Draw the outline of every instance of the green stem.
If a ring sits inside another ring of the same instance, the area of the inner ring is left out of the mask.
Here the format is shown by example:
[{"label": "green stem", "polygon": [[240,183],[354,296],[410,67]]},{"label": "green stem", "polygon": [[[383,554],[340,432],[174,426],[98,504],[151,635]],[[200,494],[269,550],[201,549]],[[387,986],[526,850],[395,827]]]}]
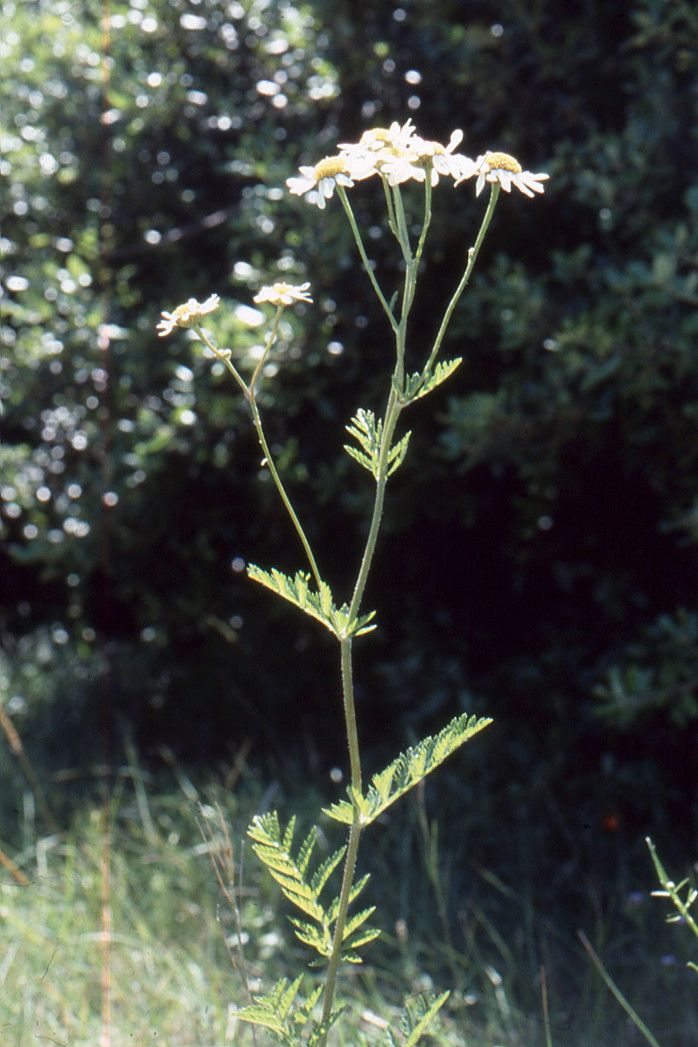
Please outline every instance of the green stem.
[{"label": "green stem", "polygon": [[376,294],[384,310],[393,330],[397,330],[397,321],[380,287],[366,252],[365,247],[344,187],[338,184],[337,189],[338,194],[348,218],[362,262]]},{"label": "green stem", "polygon": [[618,987],[606,969],[602,961],[593,948],[587,937],[582,931],[578,930],[578,935],[592,962],[609,990],[651,1047],[660,1047],[659,1043]]},{"label": "green stem", "polygon": [[261,358],[256,368],[249,386],[245,382],[231,361],[229,352],[218,349],[199,325],[195,327],[196,333],[202,341],[226,367],[240,387],[250,407],[254,426],[268,467],[278,492],[301,542],[309,563],[314,578],[319,590],[322,578],[309,542],[280,477],[266,439],[255,397],[255,383],[276,335],[281,310],[279,308]]},{"label": "green stem", "polygon": [[659,892],[652,892],[657,896],[665,896],[669,897],[677,910],[693,934],[698,938],[698,925],[688,907],[682,899],[676,886],[667,873],[658,855],[655,846],[648,836],[645,841],[649,849],[654,866],[663,891]]},{"label": "green stem", "polygon": [[381,181],[385,196],[388,215],[388,222],[390,230],[398,241],[400,240],[397,225],[393,201],[389,184],[385,176],[381,176]]},{"label": "green stem", "polygon": [[425,187],[424,210],[423,225],[415,256],[415,260],[418,267],[421,260],[422,255],[431,221],[432,214],[431,207],[432,192],[431,175],[431,164],[427,167],[424,185]]},{"label": "green stem", "polygon": [[397,421],[401,410],[396,391],[392,388],[389,397],[383,426],[381,451],[379,458],[378,476],[376,484],[376,491],[369,530],[359,571],[350,606],[349,616],[352,620],[358,615],[375,550],[382,516],[387,478],[387,458]]},{"label": "green stem", "polygon": [[[331,1014],[338,970],[341,959],[343,935],[349,903],[349,899],[353,881],[362,826],[356,814],[350,829],[341,887],[337,918],[324,992],[322,1017],[322,1021],[327,1021]],[[319,1041],[319,1047],[326,1047],[327,1037],[327,1032],[323,1032]]]},{"label": "green stem", "polygon": [[[381,291],[367,257],[363,243],[344,189],[338,185],[338,193],[346,211],[364,265],[394,331],[396,343],[396,363],[383,422],[373,509],[365,546],[349,609],[350,620],[358,616],[374,555],[381,523],[387,482],[389,452],[402,407],[399,394],[404,382],[404,359],[408,316],[414,299],[418,270],[431,219],[431,191],[430,170],[426,171],[424,217],[416,254],[412,255],[402,199],[399,186],[389,188],[384,182],[390,227],[399,240],[405,262],[405,274],[400,321],[396,320]],[[324,991],[322,1021],[327,1022],[331,1015],[361,832],[362,826],[359,808],[354,802],[353,817],[346,852],[336,920]],[[349,637],[341,641],[342,690],[353,796],[362,796],[362,777],[352,675],[352,646]],[[499,187],[495,186],[474,247],[470,251],[466,271],[445,315],[433,352],[437,352],[454,308],[467,283],[494,209]],[[320,1035],[319,1047],[326,1047],[327,1031]]]},{"label": "green stem", "polygon": [[276,339],[280,320],[284,307],[279,305],[275,314],[271,329],[266,341],[262,354],[256,366],[247,388],[248,392],[248,397],[254,397],[256,384],[263,367],[267,359],[271,348]]},{"label": "green stem", "polygon": [[400,244],[402,251],[404,260],[407,265],[412,261],[411,247],[410,243],[402,197],[399,185],[395,185],[392,189]]},{"label": "green stem", "polygon": [[495,182],[492,186],[487,208],[480,227],[474,246],[469,249],[467,265],[460,281],[446,309],[426,365],[423,373],[428,374],[432,368],[449,324],[454,310],[468,283],[474,267],[477,257],[493,215],[500,191],[500,186]]},{"label": "green stem", "polygon": [[358,615],[374,554],[382,517],[388,468],[388,457],[398,419],[402,409],[400,398],[404,377],[404,359],[407,321],[414,293],[414,285],[416,281],[416,269],[414,261],[411,257],[406,266],[401,317],[395,333],[396,345],[396,363],[383,422],[374,504],[366,542],[358,575],[351,601],[349,614],[351,619]]},{"label": "green stem", "polygon": [[[358,808],[354,805],[354,816],[350,831],[345,860],[336,921],[324,992],[322,1020],[327,1022],[331,1013],[338,971],[341,960],[342,948],[350,897],[354,876],[360,836],[362,829]],[[341,640],[341,673],[345,720],[350,762],[352,792],[359,797],[362,790],[362,776],[353,684],[352,663],[352,642],[350,638]],[[326,1032],[320,1040],[320,1047],[324,1047],[326,1040]]]},{"label": "green stem", "polygon": [[230,350],[220,350],[210,339],[200,325],[196,325],[194,329],[198,337],[206,346],[225,366],[231,374],[241,389],[246,399],[248,398],[248,390],[247,385],[244,380],[231,361]]},{"label": "green stem", "polygon": [[341,665],[342,689],[350,764],[351,781],[352,789],[359,795],[362,790],[362,775],[353,685],[352,658],[352,638],[345,638],[340,642],[341,652]]},{"label": "green stem", "polygon": [[[349,610],[349,620],[357,616],[375,551],[382,515],[387,477],[387,462],[392,439],[401,409],[393,381],[384,420],[373,511],[366,543]],[[322,1020],[327,1021],[331,1014],[339,966],[341,959],[344,934],[362,826],[358,809],[355,804],[345,859],[336,921],[324,992]],[[341,640],[342,687],[345,723],[349,753],[352,791],[357,797],[362,793],[362,777],[353,685],[351,638]],[[396,334],[397,350],[404,342],[406,314],[402,316]],[[322,1033],[318,1047],[326,1047],[327,1033]],[[407,269],[406,282],[411,270]]]},{"label": "green stem", "polygon": [[282,482],[267,443],[255,398],[250,395],[249,402],[256,431],[269,469],[279,494],[296,531],[306,554],[315,581],[319,590],[322,583],[322,578],[313,553],[306,535]]}]

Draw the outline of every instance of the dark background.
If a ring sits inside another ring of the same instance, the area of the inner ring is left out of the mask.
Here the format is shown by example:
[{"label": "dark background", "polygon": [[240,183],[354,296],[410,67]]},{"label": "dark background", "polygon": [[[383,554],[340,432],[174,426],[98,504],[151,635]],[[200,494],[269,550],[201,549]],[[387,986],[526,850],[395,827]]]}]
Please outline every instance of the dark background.
[{"label": "dark background", "polygon": [[[372,484],[341,450],[344,426],[358,406],[381,409],[391,357],[390,341],[336,200],[323,213],[280,190],[286,178],[372,126],[413,118],[424,137],[446,140],[455,126],[465,129],[464,153],[503,149],[551,177],[542,198],[503,195],[471,286],[456,314],[443,353],[466,360],[449,384],[412,410],[410,454],[389,488],[385,525],[365,604],[378,610],[379,630],[355,645],[360,727],[369,769],[462,709],[492,716],[496,723],[468,747],[466,762],[445,773],[441,811],[469,819],[468,860],[503,872],[526,847],[557,872],[552,896],[574,911],[585,876],[629,888],[650,871],[641,839],[652,832],[666,858],[684,862],[694,854],[698,672],[698,325],[695,5],[688,2],[580,3],[230,3],[159,0],[146,11],[126,5],[106,44],[113,61],[108,84],[101,77],[103,41],[96,7],[35,4],[14,50],[19,80],[3,85],[3,333],[0,515],[4,708],[15,718],[32,758],[45,771],[117,757],[126,736],[155,769],[166,745],[185,765],[224,770],[243,750],[255,774],[270,768],[298,792],[309,769],[320,782],[345,761],[335,648],[322,630],[247,581],[235,558],[292,572],[302,565],[295,537],[258,469],[259,451],[238,393],[181,333],[160,341],[154,331],[161,310],[218,291],[224,306],[210,322],[220,341],[242,354],[261,337],[241,311],[262,283],[311,280],[316,305],[289,318],[294,330],[261,397],[268,432],[325,574],[341,599],[350,590],[365,533]],[[484,206],[467,186],[435,194],[434,219],[411,332],[416,362],[432,339]],[[351,196],[364,228],[381,221],[382,196],[368,183]],[[399,278],[387,236],[369,240],[387,287]],[[464,873],[451,886],[456,901],[466,889]],[[3,817],[12,836],[10,790]]]}]

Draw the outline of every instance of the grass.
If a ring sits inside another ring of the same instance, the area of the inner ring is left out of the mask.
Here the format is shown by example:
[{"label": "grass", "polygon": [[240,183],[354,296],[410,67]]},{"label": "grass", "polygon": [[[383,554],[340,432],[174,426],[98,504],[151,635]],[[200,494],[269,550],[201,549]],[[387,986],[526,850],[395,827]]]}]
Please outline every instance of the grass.
[{"label": "grass", "polygon": [[[241,842],[250,816],[268,803],[269,795],[249,776],[227,792],[211,781],[195,784],[176,766],[171,777],[154,779],[139,768],[132,752],[116,779],[107,810],[97,800],[78,809],[66,829],[45,834],[31,820],[32,803],[24,803],[20,848],[0,839],[7,862],[0,871],[0,1043],[5,1047],[57,1044],[67,1047],[139,1047],[150,1043],[175,1047],[222,1047],[227,1044],[253,1044],[252,1030],[236,1023],[231,1008],[245,1001],[245,977],[254,986],[300,970],[307,957],[288,932],[283,905]],[[342,984],[353,1015],[350,1030],[336,1042],[347,1047],[381,1042],[383,1026],[404,997],[426,989],[454,988],[432,1042],[451,1047],[631,1047],[644,1042],[588,959],[575,934],[576,915],[625,994],[664,1047],[690,1047],[698,1042],[698,1013],[695,975],[683,966],[681,928],[664,928],[661,907],[648,898],[630,909],[621,899],[622,884],[604,886],[604,901],[591,881],[585,885],[579,913],[555,912],[555,869],[540,859],[537,879],[549,878],[551,897],[532,887],[536,873],[524,851],[510,870],[479,867],[462,855],[457,839],[442,840],[423,796],[418,794],[401,819],[393,818],[367,851],[374,877],[371,887],[386,935],[370,952],[370,963],[349,972]],[[649,863],[643,871],[645,895],[655,886]],[[308,791],[305,805],[310,812],[320,806],[320,798]],[[468,840],[468,815],[461,816],[462,838]]]}]

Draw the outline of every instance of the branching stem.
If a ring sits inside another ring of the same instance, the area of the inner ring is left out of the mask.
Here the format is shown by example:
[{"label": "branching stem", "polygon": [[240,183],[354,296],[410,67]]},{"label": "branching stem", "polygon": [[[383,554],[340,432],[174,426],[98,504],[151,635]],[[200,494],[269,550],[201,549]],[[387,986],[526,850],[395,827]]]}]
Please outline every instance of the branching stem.
[{"label": "branching stem", "polygon": [[338,195],[347,215],[362,262],[376,294],[394,331],[397,329],[397,321],[379,285],[372,266],[366,252],[362,237],[344,187],[338,184],[337,189]]}]

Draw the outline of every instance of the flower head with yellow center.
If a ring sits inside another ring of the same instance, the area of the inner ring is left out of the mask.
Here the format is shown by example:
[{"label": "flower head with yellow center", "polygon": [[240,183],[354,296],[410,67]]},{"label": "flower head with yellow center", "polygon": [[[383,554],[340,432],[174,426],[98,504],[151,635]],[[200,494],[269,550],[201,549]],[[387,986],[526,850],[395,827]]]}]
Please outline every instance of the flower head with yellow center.
[{"label": "flower head with yellow center", "polygon": [[310,283],[306,282],[300,285],[293,285],[279,280],[272,285],[263,286],[253,300],[256,304],[268,303],[281,307],[289,306],[296,302],[303,302],[312,303],[312,299],[309,294]]},{"label": "flower head with yellow center", "polygon": [[410,118],[402,126],[396,121],[391,124],[389,128],[375,128],[369,129],[363,133],[358,143],[350,143],[340,144],[340,151],[350,153],[356,150],[367,152],[379,152],[386,149],[396,149],[402,151],[408,148],[411,140],[415,133],[415,128]]},{"label": "flower head with yellow center", "polygon": [[533,173],[523,170],[519,162],[511,155],[501,152],[488,152],[477,158],[473,174],[477,174],[476,195],[480,195],[486,183],[498,183],[506,192],[510,192],[513,185],[526,196],[533,198],[535,193],[543,194],[545,188],[541,183],[549,178],[548,173]]},{"label": "flower head with yellow center", "polygon": [[198,324],[203,316],[216,310],[221,302],[218,294],[212,294],[202,303],[191,297],[187,302],[176,307],[173,312],[162,311],[162,318],[157,325],[159,337],[164,337],[170,334],[176,328],[190,328]]},{"label": "flower head with yellow center", "polygon": [[453,131],[447,145],[424,139],[417,135],[413,123],[409,120],[403,125],[394,122],[389,128],[374,128],[364,132],[358,143],[345,143],[340,145],[340,155],[346,157],[369,162],[374,173],[381,175],[393,186],[411,180],[423,183],[429,173],[431,185],[435,187],[441,175],[451,177],[455,180],[469,177],[474,171],[474,164],[472,160],[454,151],[463,139],[463,131]]},{"label": "flower head with yellow center", "polygon": [[300,166],[300,176],[287,179],[286,184],[292,194],[299,195],[310,193],[309,200],[317,205],[320,209],[324,209],[326,201],[332,197],[336,185],[352,187],[355,179],[365,178],[374,173],[371,165],[363,157],[337,156],[326,157],[313,166]]},{"label": "flower head with yellow center", "polygon": [[392,186],[411,179],[424,183],[428,170],[432,187],[437,185],[441,176],[449,177],[457,181],[471,176],[475,169],[474,162],[470,158],[454,151],[463,139],[463,131],[454,129],[446,146],[438,142],[427,140],[415,135],[411,139],[404,156],[386,159],[381,170]]}]

